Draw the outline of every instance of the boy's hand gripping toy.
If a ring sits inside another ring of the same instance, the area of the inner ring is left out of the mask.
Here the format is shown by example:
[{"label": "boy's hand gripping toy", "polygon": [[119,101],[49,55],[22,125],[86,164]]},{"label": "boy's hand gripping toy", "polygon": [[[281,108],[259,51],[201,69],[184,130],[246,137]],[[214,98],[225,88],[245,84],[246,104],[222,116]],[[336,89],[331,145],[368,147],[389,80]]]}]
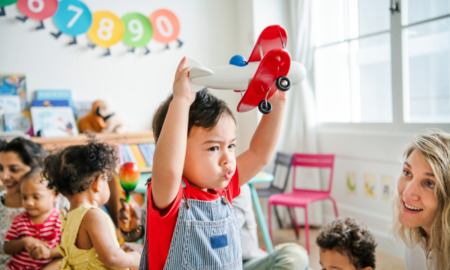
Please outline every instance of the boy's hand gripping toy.
[{"label": "boy's hand gripping toy", "polygon": [[266,114],[271,112],[272,107],[268,100],[275,92],[277,88],[282,91],[290,90],[290,86],[300,83],[306,77],[306,72],[303,65],[290,59],[289,53],[285,49],[287,42],[287,34],[285,29],[278,25],[272,25],[264,29],[260,35],[250,56],[247,62],[241,55],[233,56],[230,61],[230,65],[213,68],[209,69],[194,60],[190,59],[191,70],[189,75],[193,90],[199,90],[204,87],[233,90],[240,92],[245,92],[237,107],[237,112],[245,112],[257,107],[262,113]]}]

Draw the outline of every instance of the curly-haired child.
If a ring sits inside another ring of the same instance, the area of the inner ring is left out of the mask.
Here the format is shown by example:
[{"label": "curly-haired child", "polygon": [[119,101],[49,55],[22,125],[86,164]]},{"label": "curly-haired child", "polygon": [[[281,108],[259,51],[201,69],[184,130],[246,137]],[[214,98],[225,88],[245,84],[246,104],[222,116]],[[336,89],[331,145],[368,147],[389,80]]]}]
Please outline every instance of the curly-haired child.
[{"label": "curly-haired child", "polygon": [[114,148],[108,144],[91,141],[86,145],[70,146],[56,153],[49,156],[45,159],[44,176],[49,182],[48,186],[63,194],[70,202],[71,207],[63,221],[61,241],[58,248],[64,258],[60,265],[60,269],[101,269],[137,267],[140,259],[140,254],[136,252],[126,252],[120,248],[115,232],[114,225],[109,215],[99,208],[108,201],[110,194],[108,183],[112,177],[117,164],[117,156]]},{"label": "curly-haired child", "polygon": [[370,270],[375,269],[375,249],[377,244],[371,233],[360,224],[358,224],[353,218],[346,218],[345,220],[339,219],[333,221],[325,226],[320,232],[316,240],[317,243],[320,249],[320,263],[323,270],[334,269]]},{"label": "curly-haired child", "polygon": [[[61,236],[61,223],[58,210],[54,207],[57,195],[54,191],[47,188],[47,183],[42,177],[40,168],[36,168],[22,177],[20,184],[20,188],[22,199],[22,204],[26,211],[17,215],[13,220],[5,239],[4,249],[6,253],[13,256],[8,265],[8,269],[42,269],[47,265],[55,258],[62,257],[56,248],[58,244]],[[57,261],[52,262],[56,267]]]}]

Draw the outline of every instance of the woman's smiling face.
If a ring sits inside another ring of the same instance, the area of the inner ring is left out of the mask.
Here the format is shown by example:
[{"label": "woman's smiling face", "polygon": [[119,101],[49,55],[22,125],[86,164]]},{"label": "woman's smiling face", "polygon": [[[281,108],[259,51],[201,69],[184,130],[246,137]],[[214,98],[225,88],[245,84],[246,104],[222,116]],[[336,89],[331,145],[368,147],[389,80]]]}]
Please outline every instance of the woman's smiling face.
[{"label": "woman's smiling face", "polygon": [[23,162],[17,153],[12,151],[5,152],[0,152],[0,179],[5,186],[7,194],[20,193],[20,180],[25,174],[31,170],[31,167],[23,163]]},{"label": "woman's smiling face", "polygon": [[438,207],[438,202],[434,192],[436,181],[432,168],[422,154],[418,150],[414,150],[407,158],[403,166],[403,170],[398,182],[398,191],[400,199],[399,206],[399,214],[398,216],[400,223],[409,228],[413,228],[422,227],[428,235],[429,235],[432,224],[435,218]]}]

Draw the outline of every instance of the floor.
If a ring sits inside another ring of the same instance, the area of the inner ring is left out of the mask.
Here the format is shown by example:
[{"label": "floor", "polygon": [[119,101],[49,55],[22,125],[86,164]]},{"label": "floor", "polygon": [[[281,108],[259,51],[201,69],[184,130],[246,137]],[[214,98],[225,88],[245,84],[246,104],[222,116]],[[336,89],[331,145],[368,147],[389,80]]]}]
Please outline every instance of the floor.
[{"label": "floor", "polygon": [[[405,262],[404,262],[403,258],[394,257],[377,249],[376,254],[376,270],[406,270]],[[289,242],[295,242],[305,247],[304,231],[301,229],[300,236],[300,240],[296,240],[295,234],[293,229],[282,229],[278,230],[275,230],[273,234],[273,243],[275,247],[278,244]],[[319,232],[319,228],[311,228],[310,231],[310,243],[311,247],[310,260],[310,268],[314,270],[320,270],[321,268],[319,262],[319,251],[318,247],[315,243],[315,240]],[[262,235],[259,231],[259,238],[260,246],[264,248],[264,242],[262,238]]]}]

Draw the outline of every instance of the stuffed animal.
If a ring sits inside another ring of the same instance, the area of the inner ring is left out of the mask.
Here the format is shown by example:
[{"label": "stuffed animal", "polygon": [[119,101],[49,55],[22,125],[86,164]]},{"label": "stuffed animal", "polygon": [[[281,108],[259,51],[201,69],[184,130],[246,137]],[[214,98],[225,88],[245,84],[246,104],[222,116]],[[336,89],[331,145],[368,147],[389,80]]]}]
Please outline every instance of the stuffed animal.
[{"label": "stuffed animal", "polygon": [[125,125],[120,118],[116,116],[116,115],[106,103],[101,100],[98,100],[93,103],[91,111],[85,116],[78,120],[78,126],[79,130],[83,133],[88,131],[110,133],[112,132],[117,133],[123,133],[125,130]]},{"label": "stuffed animal", "polygon": [[101,103],[97,110],[97,115],[100,115],[106,123],[106,127],[101,131],[104,133],[124,133],[126,130],[126,125],[107,103]]}]

